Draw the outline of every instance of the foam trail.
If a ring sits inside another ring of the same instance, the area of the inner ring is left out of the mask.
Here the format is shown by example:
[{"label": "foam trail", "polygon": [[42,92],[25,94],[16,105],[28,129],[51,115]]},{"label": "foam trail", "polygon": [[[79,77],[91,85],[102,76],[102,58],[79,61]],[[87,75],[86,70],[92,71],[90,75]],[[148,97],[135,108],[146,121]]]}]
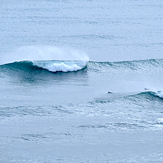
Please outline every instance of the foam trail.
[{"label": "foam trail", "polygon": [[61,48],[53,46],[24,46],[17,49],[13,52],[5,55],[1,57],[0,62],[1,66],[2,64],[11,63],[17,61],[26,61],[43,60],[78,60],[85,61],[85,62],[89,61],[89,57],[83,51],[71,49],[72,48]]}]

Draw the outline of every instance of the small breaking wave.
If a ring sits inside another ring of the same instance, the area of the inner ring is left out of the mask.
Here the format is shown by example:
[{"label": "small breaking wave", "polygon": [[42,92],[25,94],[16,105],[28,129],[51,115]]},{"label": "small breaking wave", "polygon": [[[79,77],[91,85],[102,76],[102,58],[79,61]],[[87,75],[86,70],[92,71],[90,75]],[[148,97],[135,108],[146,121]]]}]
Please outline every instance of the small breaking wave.
[{"label": "small breaking wave", "polygon": [[161,91],[151,90],[145,90],[145,91],[138,94],[136,95],[141,95],[150,96],[150,97],[163,99],[163,91],[159,90]]}]

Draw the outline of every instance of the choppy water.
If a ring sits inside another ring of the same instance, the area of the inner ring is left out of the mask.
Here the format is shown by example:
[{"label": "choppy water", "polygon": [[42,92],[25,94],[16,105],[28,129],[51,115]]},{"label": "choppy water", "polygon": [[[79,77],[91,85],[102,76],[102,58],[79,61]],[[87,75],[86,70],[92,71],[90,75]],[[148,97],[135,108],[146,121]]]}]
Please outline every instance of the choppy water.
[{"label": "choppy water", "polygon": [[2,1],[0,13],[0,20],[1,24],[0,29],[1,43],[0,58],[0,162],[13,163],[68,163],[85,162],[128,163],[159,163],[163,162],[163,87],[162,85],[163,77],[162,41],[163,5],[162,1],[130,1],[126,0],[120,1],[70,1],[50,1],[46,0],[32,1],[16,1]]}]

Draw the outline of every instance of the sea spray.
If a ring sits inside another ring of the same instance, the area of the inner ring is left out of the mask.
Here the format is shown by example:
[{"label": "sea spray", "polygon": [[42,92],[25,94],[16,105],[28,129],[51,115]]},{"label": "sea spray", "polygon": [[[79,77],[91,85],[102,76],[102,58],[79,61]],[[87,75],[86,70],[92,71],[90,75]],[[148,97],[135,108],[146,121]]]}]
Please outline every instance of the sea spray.
[{"label": "sea spray", "polygon": [[78,60],[86,62],[90,61],[88,55],[84,52],[83,51],[70,48],[61,48],[53,46],[48,46],[42,45],[44,46],[25,46],[21,47],[10,53],[6,54],[5,55],[1,57],[0,62],[1,66],[3,64],[10,63],[18,61],[23,61],[48,60]]}]

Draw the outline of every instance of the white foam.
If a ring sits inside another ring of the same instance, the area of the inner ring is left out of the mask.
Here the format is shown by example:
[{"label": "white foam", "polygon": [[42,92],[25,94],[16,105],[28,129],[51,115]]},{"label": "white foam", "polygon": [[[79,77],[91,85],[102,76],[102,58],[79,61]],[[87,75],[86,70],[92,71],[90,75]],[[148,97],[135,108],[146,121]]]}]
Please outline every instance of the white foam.
[{"label": "white foam", "polygon": [[82,69],[86,66],[87,62],[85,61],[33,61],[33,64],[37,66],[48,70],[52,72],[56,72],[60,71],[65,72],[73,71],[77,71]]},{"label": "white foam", "polygon": [[56,62],[55,64],[49,65],[44,68],[48,69],[50,71],[54,72],[61,71],[65,72],[72,71],[76,71],[81,69],[83,67],[79,67],[77,64],[67,65],[64,63],[59,63],[57,64]]}]

